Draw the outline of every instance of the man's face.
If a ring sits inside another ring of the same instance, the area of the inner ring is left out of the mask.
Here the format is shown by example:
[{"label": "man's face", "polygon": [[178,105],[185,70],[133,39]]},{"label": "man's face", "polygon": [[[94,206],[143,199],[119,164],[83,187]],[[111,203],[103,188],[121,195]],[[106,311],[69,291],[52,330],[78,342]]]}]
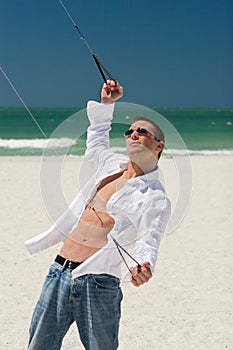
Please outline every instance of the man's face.
[{"label": "man's face", "polygon": [[[158,153],[157,149],[160,143],[155,137],[154,135],[153,126],[150,122],[142,120],[140,122],[140,120],[133,123],[130,128],[133,132],[130,135],[126,137],[126,146],[129,157],[134,156],[138,154],[138,156],[141,154],[146,157],[149,156],[151,157],[152,155],[156,156]],[[142,128],[147,130],[149,132],[145,133],[141,133],[137,132],[137,128]]]}]

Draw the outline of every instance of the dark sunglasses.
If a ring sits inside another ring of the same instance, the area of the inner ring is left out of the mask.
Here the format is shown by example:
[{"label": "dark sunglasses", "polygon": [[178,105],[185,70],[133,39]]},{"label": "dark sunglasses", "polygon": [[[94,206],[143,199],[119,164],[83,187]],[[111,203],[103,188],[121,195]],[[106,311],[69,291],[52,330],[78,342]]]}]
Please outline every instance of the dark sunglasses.
[{"label": "dark sunglasses", "polygon": [[131,129],[127,130],[124,134],[126,138],[130,136],[135,131],[140,135],[148,135],[146,134],[152,135],[158,142],[161,141],[157,139],[152,133],[147,130],[148,129],[138,127],[136,130]]}]

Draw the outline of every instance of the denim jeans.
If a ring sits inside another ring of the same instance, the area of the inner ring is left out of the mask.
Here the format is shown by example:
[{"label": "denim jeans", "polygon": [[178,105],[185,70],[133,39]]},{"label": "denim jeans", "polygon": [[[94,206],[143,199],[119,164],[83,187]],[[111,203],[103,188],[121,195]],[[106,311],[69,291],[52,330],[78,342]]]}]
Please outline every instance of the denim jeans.
[{"label": "denim jeans", "polygon": [[77,325],[81,341],[87,350],[114,350],[118,348],[118,335],[120,316],[120,306],[122,298],[122,293],[119,284],[119,279],[111,275],[105,274],[88,274],[71,280],[71,275],[72,271],[68,269],[62,272],[62,266],[55,262],[51,266],[42,289],[41,295],[34,311],[30,328],[30,334],[28,350],[57,350],[61,348],[63,339],[71,324],[75,321]]}]

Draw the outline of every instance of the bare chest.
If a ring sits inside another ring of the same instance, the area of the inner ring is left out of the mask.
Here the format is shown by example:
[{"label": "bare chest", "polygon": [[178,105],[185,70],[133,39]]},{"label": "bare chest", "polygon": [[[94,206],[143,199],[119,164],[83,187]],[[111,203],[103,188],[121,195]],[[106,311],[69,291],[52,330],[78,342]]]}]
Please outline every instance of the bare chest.
[{"label": "bare chest", "polygon": [[120,177],[106,184],[101,184],[92,200],[89,204],[90,206],[94,206],[97,210],[104,211],[105,211],[106,205],[112,195],[122,188],[125,184],[126,180]]}]

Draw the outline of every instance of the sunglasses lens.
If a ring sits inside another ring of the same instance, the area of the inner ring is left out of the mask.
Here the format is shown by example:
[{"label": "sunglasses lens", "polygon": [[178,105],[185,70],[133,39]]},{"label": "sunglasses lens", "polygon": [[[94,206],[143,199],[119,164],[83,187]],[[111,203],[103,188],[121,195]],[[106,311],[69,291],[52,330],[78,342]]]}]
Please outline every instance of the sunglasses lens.
[{"label": "sunglasses lens", "polygon": [[125,134],[126,137],[130,136],[133,132],[133,131],[134,130],[130,129],[126,131]]},{"label": "sunglasses lens", "polygon": [[138,134],[147,134],[147,130],[144,128],[138,128],[137,130]]},{"label": "sunglasses lens", "polygon": [[[140,128],[140,127],[136,130],[139,135],[144,135],[148,133],[148,131],[144,128]],[[126,131],[125,134],[126,137],[130,136],[134,131],[133,129],[130,129]]]}]

